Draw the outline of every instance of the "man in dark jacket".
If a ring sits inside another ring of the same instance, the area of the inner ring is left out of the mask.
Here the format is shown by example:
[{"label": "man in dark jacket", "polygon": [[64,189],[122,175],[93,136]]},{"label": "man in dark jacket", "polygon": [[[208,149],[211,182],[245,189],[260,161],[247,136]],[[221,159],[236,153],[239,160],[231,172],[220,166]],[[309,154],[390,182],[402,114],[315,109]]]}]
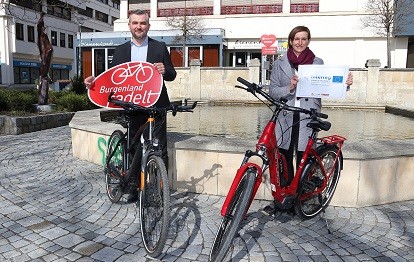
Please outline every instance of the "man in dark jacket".
[{"label": "man in dark jacket", "polygon": [[[163,80],[168,81],[173,81],[177,75],[173,65],[165,43],[154,40],[147,35],[150,28],[149,17],[145,11],[139,10],[130,12],[128,25],[132,36],[130,41],[116,47],[111,65],[111,67],[127,62],[134,61],[145,61],[153,64],[159,73],[163,75]],[[162,152],[162,157],[168,169],[167,137],[166,124],[166,115],[161,115],[157,117],[155,129],[155,135],[159,140]],[[143,113],[135,115],[132,122],[131,133],[132,137],[133,137],[141,125],[147,121],[147,115]],[[166,88],[165,83],[163,83],[161,94],[154,106],[162,108],[169,106],[170,102]],[[95,78],[92,76],[85,78],[85,84],[88,88],[93,82]],[[135,191],[130,200],[128,201],[134,201],[136,198]]]}]

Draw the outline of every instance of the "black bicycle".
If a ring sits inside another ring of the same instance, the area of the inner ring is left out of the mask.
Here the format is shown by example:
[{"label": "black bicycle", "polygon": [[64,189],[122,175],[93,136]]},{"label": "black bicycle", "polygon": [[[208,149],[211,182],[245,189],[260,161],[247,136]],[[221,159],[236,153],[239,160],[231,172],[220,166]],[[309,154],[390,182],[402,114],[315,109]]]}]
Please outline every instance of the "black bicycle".
[{"label": "black bicycle", "polygon": [[[123,194],[138,190],[141,234],[147,254],[153,257],[159,256],[163,250],[166,240],[168,231],[170,207],[170,198],[169,185],[166,166],[161,157],[161,150],[158,140],[154,135],[156,117],[171,111],[174,117],[177,112],[191,112],[196,106],[198,102],[194,102],[192,105],[173,103],[167,108],[144,107],[128,102],[112,98],[113,93],[109,95],[108,101],[121,107],[119,124],[126,128],[126,132],[119,130],[115,130],[110,136],[107,148],[106,164],[104,169],[106,184],[106,192],[111,202],[115,203],[119,201]],[[148,119],[146,123],[141,126],[135,136],[130,140],[130,129],[132,117],[138,112],[144,112],[148,114]]]}]

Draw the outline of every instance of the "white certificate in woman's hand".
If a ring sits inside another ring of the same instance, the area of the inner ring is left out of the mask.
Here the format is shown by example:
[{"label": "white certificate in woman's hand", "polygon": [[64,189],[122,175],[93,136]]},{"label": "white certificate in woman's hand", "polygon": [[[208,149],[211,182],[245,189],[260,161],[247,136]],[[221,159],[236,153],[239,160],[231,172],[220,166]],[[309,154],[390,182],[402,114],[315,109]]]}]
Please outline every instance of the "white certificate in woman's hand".
[{"label": "white certificate in woman's hand", "polygon": [[298,75],[299,79],[296,92],[297,97],[331,98],[341,99],[345,99],[346,88],[346,84],[345,84],[349,70],[349,66],[338,66],[316,65],[299,65],[298,70]]}]

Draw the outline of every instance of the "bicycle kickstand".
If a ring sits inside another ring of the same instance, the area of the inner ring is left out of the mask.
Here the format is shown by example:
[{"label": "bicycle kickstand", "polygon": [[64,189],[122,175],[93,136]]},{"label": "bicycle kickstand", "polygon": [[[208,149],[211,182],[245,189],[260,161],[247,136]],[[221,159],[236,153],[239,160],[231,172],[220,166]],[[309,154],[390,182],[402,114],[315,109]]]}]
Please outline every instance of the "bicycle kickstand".
[{"label": "bicycle kickstand", "polygon": [[323,218],[325,221],[326,226],[328,231],[328,234],[332,234],[329,227],[328,221],[325,215],[325,209],[323,212]]}]

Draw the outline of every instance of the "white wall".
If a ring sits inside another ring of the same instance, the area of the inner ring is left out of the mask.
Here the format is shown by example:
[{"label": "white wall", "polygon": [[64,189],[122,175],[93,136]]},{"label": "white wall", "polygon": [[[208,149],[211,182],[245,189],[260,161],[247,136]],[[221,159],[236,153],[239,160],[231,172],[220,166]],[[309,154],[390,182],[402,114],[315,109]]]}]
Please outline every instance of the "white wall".
[{"label": "white wall", "polygon": [[[224,29],[224,38],[230,41],[249,39],[260,39],[261,34],[274,34],[278,39],[286,40],[291,29],[298,25],[304,25],[310,28],[312,36],[310,48],[328,64],[347,64],[353,68],[360,68],[364,66],[367,59],[380,59],[382,68],[387,63],[386,44],[386,38],[377,36],[373,31],[362,26],[361,18],[365,13],[365,7],[367,0],[319,0],[319,13],[302,13],[298,14],[288,13],[253,15],[238,15],[224,16],[213,15],[204,17],[206,28],[219,28]],[[392,67],[401,68],[406,68],[408,38],[397,38],[392,45]],[[151,30],[167,30],[164,17],[150,19]],[[115,22],[114,31],[128,31],[127,20],[123,19]],[[123,0],[120,7],[128,2]]]},{"label": "white wall", "polygon": [[[223,28],[225,33],[225,38],[230,40],[239,39],[260,39],[261,34],[275,34],[278,40],[286,40],[289,33],[292,28],[298,25],[304,25],[310,28],[312,37],[310,48],[328,64],[346,64],[353,68],[360,68],[364,66],[367,59],[380,59],[382,67],[386,65],[386,38],[379,37],[361,27],[359,15],[342,16],[336,15],[316,15],[304,14],[292,16],[281,15],[275,16],[264,16],[260,17],[251,15],[224,17],[220,18],[216,17],[211,19],[206,16],[206,28]],[[408,40],[406,39],[398,39],[398,49],[392,60],[393,67],[405,68],[406,64],[406,51],[403,47]],[[151,20],[151,30],[159,30],[166,29],[165,22],[165,18],[157,18]],[[126,26],[123,30],[129,30]]]},{"label": "white wall", "polygon": [[363,10],[366,0],[319,0],[319,12],[339,12],[354,11],[358,11]]}]

